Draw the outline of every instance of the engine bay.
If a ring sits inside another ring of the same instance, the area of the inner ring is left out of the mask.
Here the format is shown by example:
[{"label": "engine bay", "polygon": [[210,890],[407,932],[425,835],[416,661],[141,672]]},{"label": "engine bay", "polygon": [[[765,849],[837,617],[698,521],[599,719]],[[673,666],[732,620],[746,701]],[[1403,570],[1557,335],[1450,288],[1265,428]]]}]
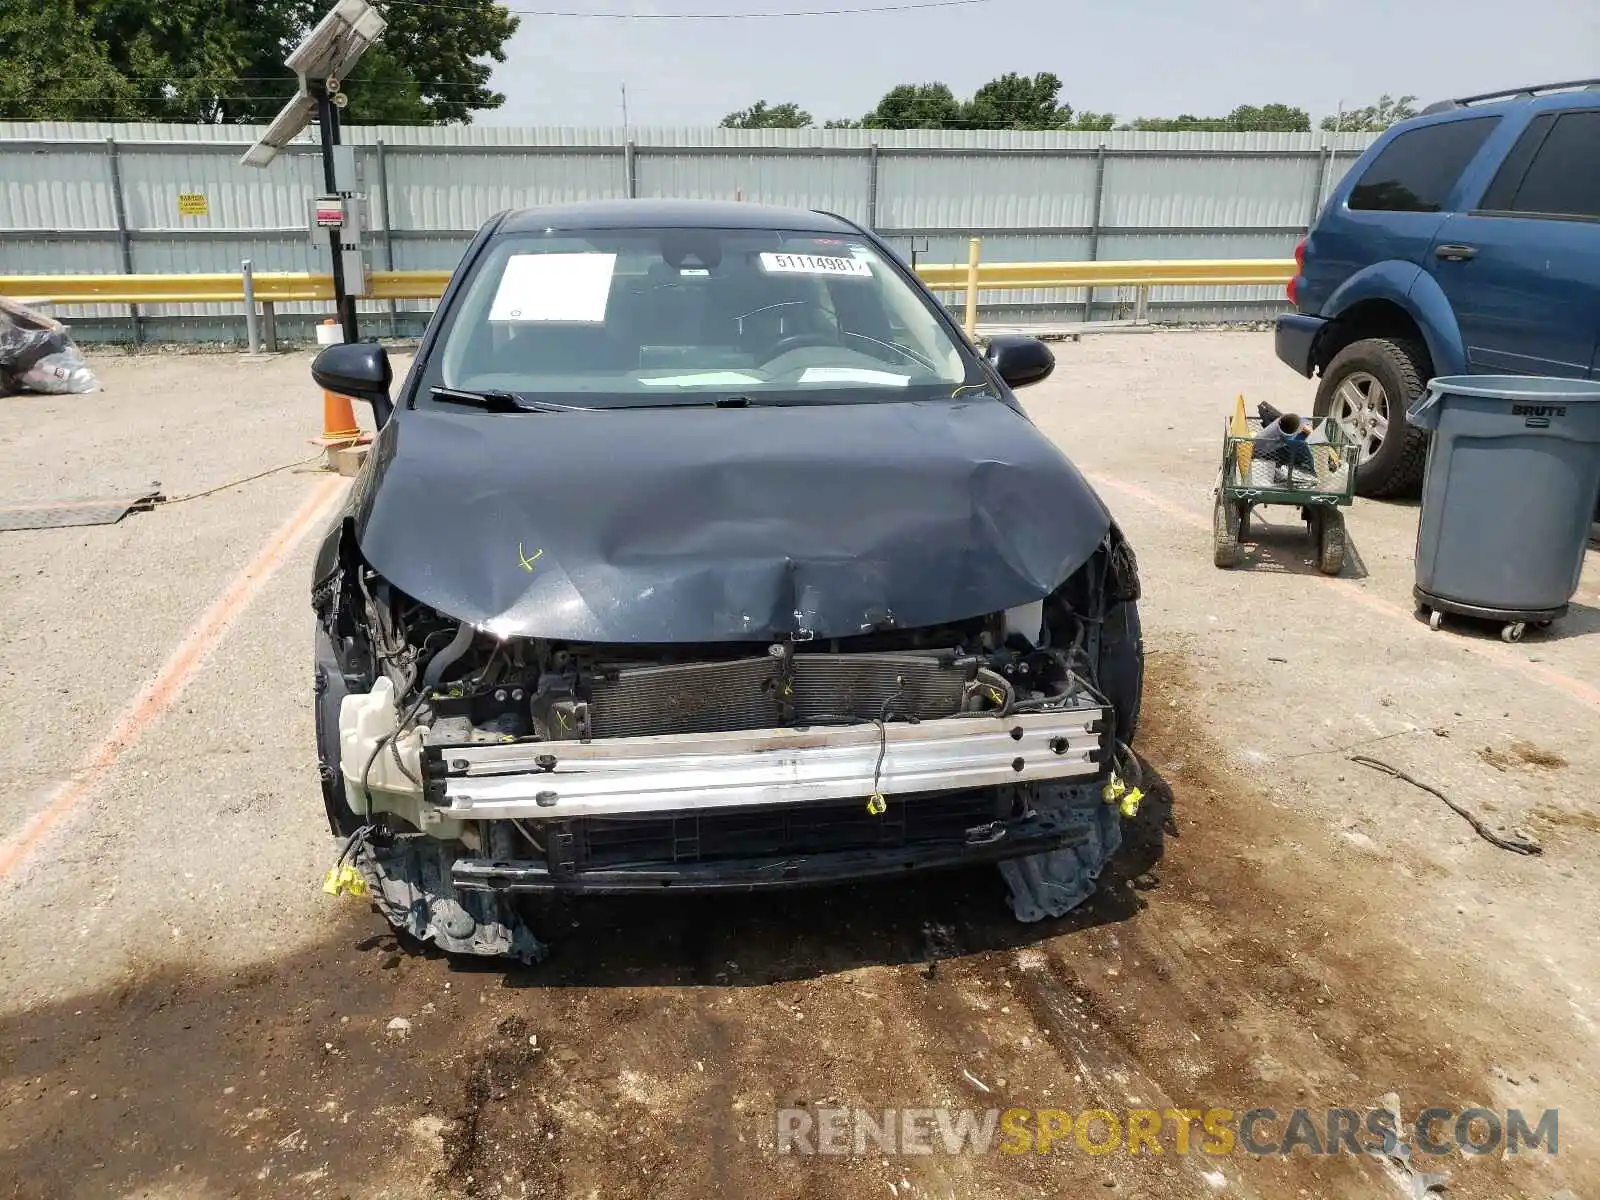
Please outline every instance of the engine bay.
[{"label": "engine bay", "polygon": [[1045,622],[1045,605],[1038,604],[932,629],[885,630],[847,639],[679,645],[590,645],[474,634],[371,577],[362,581],[368,628],[373,632],[373,657],[414,724],[428,727],[428,744],[588,741],[595,739],[938,719],[962,714],[1000,716],[1059,707],[1091,693],[1081,622],[1062,645]]}]

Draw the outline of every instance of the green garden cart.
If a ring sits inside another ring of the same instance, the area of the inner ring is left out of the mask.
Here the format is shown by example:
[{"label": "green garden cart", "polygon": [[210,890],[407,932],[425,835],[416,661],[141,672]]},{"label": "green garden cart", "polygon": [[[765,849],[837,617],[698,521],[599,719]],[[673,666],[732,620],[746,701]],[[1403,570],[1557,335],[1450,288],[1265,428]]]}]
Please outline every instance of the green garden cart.
[{"label": "green garden cart", "polygon": [[1223,458],[1215,496],[1214,523],[1214,562],[1218,568],[1231,568],[1243,561],[1241,543],[1249,538],[1252,508],[1264,504],[1289,505],[1298,507],[1316,546],[1316,565],[1324,574],[1337,575],[1343,568],[1346,549],[1345,526],[1342,510],[1353,502],[1357,450],[1337,421],[1317,418],[1306,425],[1306,436],[1267,445],[1261,437],[1267,426],[1259,419],[1245,418],[1242,405],[1225,429]]}]

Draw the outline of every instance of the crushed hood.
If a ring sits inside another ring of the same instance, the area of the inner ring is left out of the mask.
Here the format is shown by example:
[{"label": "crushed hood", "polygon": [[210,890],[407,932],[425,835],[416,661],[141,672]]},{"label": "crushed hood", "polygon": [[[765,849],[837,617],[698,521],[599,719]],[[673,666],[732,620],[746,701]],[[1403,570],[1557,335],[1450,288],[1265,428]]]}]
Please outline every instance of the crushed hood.
[{"label": "crushed hood", "polygon": [[450,616],[499,634],[600,642],[691,642],[845,637],[878,627],[922,627],[1013,607],[1045,597],[1091,556],[1109,528],[1106,509],[1067,458],[1022,416],[991,397],[960,401],[734,409],[676,408],[514,415],[435,409],[403,410],[385,427],[354,507],[359,545],[371,566],[402,591]]}]

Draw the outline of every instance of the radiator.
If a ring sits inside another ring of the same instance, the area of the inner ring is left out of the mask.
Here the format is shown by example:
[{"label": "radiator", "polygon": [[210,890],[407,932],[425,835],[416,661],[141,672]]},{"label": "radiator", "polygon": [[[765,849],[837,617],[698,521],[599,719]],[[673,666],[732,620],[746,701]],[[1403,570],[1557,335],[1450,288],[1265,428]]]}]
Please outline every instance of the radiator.
[{"label": "radiator", "polygon": [[[589,717],[592,736],[602,738],[739,731],[780,725],[779,660],[770,656],[718,662],[620,668],[615,678],[596,680],[591,687]],[[800,653],[793,660],[792,696],[795,725],[829,718],[871,720],[883,715],[885,703],[898,692],[902,699],[891,707],[890,716],[935,719],[949,716],[959,710],[966,681],[964,670],[942,665],[934,655]]]}]

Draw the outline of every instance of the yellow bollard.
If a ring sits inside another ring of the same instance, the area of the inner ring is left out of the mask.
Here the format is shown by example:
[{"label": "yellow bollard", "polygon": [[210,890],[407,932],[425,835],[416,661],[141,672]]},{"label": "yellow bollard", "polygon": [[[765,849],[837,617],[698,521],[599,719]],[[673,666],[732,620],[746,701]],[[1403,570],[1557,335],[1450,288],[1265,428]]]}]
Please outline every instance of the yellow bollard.
[{"label": "yellow bollard", "polygon": [[969,254],[966,287],[964,330],[970,340],[975,336],[977,316],[979,270],[980,256],[980,238],[971,238],[969,244]]}]

